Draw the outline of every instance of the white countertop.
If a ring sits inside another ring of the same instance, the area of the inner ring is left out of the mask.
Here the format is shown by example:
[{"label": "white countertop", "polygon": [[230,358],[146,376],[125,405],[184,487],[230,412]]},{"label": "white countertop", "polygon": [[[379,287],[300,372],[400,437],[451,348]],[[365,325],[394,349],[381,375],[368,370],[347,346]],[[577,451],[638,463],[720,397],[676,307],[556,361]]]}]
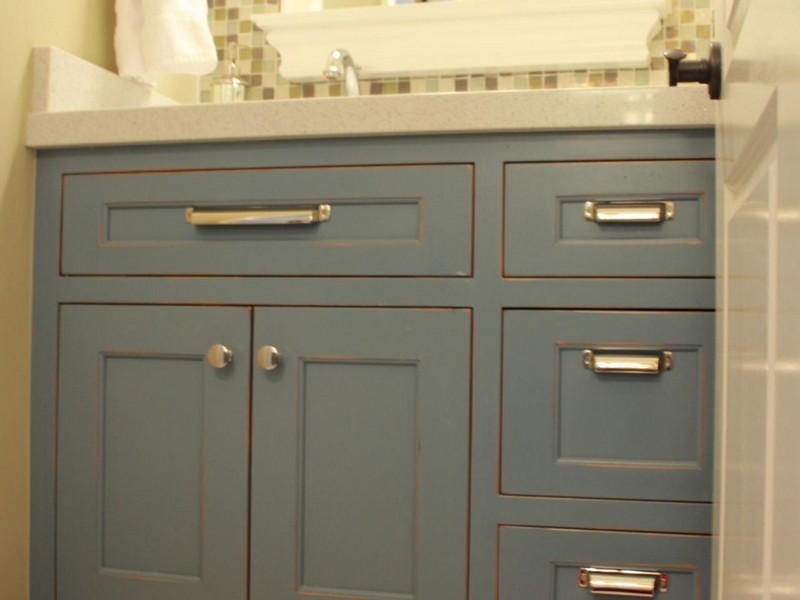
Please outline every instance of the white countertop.
[{"label": "white countertop", "polygon": [[137,86],[51,47],[34,50],[34,78],[32,110],[28,118],[26,144],[32,148],[44,148],[167,143],[397,135],[609,129],[712,127],[717,109],[703,86],[489,92],[335,98],[250,102],[231,104],[170,105],[170,101],[147,90],[130,88]]}]

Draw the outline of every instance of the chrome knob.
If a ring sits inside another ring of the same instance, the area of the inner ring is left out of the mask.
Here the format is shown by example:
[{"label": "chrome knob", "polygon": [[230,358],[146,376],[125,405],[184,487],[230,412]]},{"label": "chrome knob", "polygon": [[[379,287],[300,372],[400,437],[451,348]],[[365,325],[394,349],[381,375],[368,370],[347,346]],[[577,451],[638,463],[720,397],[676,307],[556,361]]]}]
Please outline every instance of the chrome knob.
[{"label": "chrome knob", "polygon": [[257,363],[263,370],[268,371],[274,370],[280,366],[282,362],[282,356],[278,349],[273,346],[266,345],[260,348],[257,354]]},{"label": "chrome knob", "polygon": [[214,344],[208,351],[206,357],[208,362],[213,368],[218,369],[224,368],[233,361],[233,352],[225,346],[221,344]]}]

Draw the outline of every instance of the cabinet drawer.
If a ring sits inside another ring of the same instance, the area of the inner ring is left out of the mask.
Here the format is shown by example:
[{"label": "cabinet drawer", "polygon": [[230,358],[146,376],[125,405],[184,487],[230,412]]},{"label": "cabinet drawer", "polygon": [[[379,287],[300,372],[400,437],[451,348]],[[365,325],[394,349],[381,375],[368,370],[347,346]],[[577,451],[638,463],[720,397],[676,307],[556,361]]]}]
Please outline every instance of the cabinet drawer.
[{"label": "cabinet drawer", "polygon": [[[471,165],[415,165],[411,166],[311,168],[67,175],[64,179],[63,204],[62,274],[71,275],[159,275],[182,274],[214,275],[469,276],[472,268],[472,225],[473,177]],[[322,216],[320,221],[303,224],[280,224],[290,210],[290,221]],[[221,221],[226,224],[190,224],[186,209],[192,209],[193,219]]]},{"label": "cabinet drawer", "polygon": [[713,276],[714,269],[714,163],[710,161],[654,161],[650,162],[514,164],[506,166],[504,275],[508,277],[551,276]]},{"label": "cabinet drawer", "polygon": [[527,310],[511,310],[504,312],[503,379],[502,490],[503,494],[696,501],[710,501],[712,488],[713,313],[695,313]]},{"label": "cabinet drawer", "polygon": [[[502,526],[500,531],[498,600],[586,600],[603,596],[617,598],[636,596],[635,592],[614,593],[618,590],[656,580],[654,597],[666,600],[703,600],[710,597],[710,568],[711,542],[708,536],[677,535],[624,532],[592,531]],[[595,575],[585,569],[637,571],[637,574],[597,573],[605,576],[608,594],[596,595],[591,591],[590,574],[597,585]],[[609,582],[608,574],[616,578]]]}]

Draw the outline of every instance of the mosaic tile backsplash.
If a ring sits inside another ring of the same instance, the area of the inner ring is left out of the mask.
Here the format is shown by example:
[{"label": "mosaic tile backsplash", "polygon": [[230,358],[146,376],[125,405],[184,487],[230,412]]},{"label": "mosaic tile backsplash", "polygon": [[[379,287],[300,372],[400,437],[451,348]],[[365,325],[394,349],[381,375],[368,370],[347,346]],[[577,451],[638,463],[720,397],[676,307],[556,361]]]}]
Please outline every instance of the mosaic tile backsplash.
[{"label": "mosaic tile backsplash", "polygon": [[[596,87],[667,86],[667,66],[662,54],[665,50],[681,48],[692,57],[706,58],[713,35],[713,10],[709,0],[673,0],[673,12],[665,21],[662,29],[650,44],[650,68],[631,69],[587,70],[555,72],[516,72],[499,74],[426,77],[405,77],[389,79],[361,79],[361,95],[374,95],[505,90],[555,89]],[[251,14],[275,12],[279,10],[280,0],[208,0],[210,24],[220,60],[224,60],[228,44],[235,41],[239,46],[239,62],[241,73],[248,81],[247,100],[293,99],[340,96],[344,93],[342,84],[325,82],[298,84],[287,81],[278,72],[279,59],[276,50],[265,43],[265,34],[250,21]],[[200,102],[211,102],[213,75],[201,80]]]}]

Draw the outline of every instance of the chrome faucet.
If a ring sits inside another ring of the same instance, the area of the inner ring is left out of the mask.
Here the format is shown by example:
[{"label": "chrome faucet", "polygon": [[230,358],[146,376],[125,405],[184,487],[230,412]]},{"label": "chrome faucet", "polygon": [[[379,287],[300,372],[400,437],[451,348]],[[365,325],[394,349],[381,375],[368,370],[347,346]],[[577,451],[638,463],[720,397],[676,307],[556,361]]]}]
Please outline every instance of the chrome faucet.
[{"label": "chrome faucet", "polygon": [[351,97],[355,97],[359,96],[359,82],[354,61],[350,53],[344,48],[335,49],[330,55],[323,73],[328,80],[335,81],[344,79],[345,84],[346,96]]}]

